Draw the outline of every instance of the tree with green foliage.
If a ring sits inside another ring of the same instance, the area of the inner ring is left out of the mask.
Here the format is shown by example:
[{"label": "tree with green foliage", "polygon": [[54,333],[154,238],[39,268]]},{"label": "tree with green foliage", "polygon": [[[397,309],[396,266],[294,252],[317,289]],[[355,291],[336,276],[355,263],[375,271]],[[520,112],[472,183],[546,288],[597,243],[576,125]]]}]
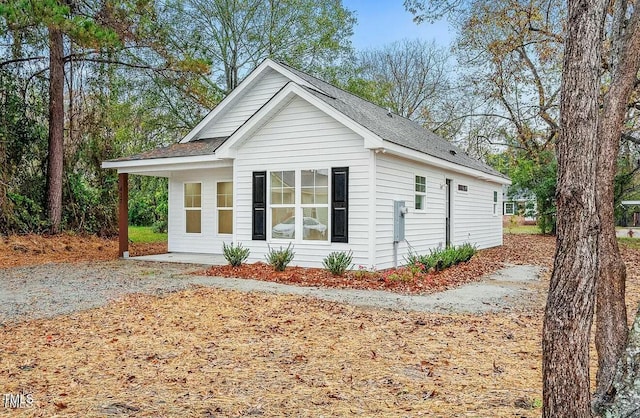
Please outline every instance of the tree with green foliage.
[{"label": "tree with green foliage", "polygon": [[106,66],[116,66],[131,70],[148,71],[154,75],[183,80],[183,84],[197,85],[208,68],[199,61],[187,56],[181,56],[169,47],[167,30],[159,24],[155,2],[145,0],[124,0],[116,2],[100,3],[49,0],[38,2],[13,0],[0,3],[0,21],[5,30],[1,35],[10,47],[0,50],[0,68],[30,82],[34,78],[47,74],[49,109],[48,116],[48,136],[46,180],[46,200],[49,228],[54,233],[61,229],[65,181],[65,147],[76,140],[78,129],[75,118],[78,101],[76,97],[86,89],[86,80],[83,76],[92,72],[84,68],[90,66],[94,71]]}]

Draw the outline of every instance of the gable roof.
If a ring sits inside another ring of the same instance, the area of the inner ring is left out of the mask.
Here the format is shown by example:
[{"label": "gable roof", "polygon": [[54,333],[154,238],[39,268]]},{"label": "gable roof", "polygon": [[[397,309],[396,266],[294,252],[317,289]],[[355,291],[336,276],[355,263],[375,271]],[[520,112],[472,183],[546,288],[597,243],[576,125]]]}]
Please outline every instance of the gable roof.
[{"label": "gable roof", "polygon": [[272,97],[251,117],[230,136],[200,139],[198,135],[226,108],[233,105],[253,83],[259,82],[262,72],[276,70],[292,81],[287,84],[296,86],[297,95],[307,96],[308,101],[312,96],[337,112],[333,113],[348,122],[351,127],[367,132],[368,136],[378,138],[374,141],[384,141],[440,160],[503,179],[509,183],[508,177],[479,160],[472,157],[454,145],[419,124],[401,116],[391,113],[379,106],[281,62],[277,63],[268,59],[261,64],[234,90],[177,144],[134,155],[108,161],[106,166],[115,168],[123,163],[154,159],[209,155],[213,156],[219,149],[224,155],[224,149],[255,120],[258,115],[275,100],[284,96],[279,94],[286,90],[287,85]]}]

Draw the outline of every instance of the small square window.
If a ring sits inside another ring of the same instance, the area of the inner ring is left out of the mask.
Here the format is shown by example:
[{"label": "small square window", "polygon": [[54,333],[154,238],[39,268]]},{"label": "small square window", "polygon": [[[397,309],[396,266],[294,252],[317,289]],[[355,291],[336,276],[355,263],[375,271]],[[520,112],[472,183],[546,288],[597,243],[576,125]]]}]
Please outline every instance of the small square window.
[{"label": "small square window", "polygon": [[468,190],[468,186],[466,185],[458,184],[458,191],[467,192]]}]

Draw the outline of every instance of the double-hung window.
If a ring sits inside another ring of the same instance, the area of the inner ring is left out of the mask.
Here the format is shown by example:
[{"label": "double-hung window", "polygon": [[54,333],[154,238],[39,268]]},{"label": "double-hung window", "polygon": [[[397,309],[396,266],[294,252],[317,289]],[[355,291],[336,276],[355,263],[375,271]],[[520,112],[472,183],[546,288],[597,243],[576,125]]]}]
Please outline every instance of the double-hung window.
[{"label": "double-hung window", "polygon": [[420,176],[416,175],[415,178],[415,201],[414,208],[417,210],[424,210],[426,201],[426,179],[424,176]]},{"label": "double-hung window", "polygon": [[505,202],[504,207],[504,214],[507,215],[513,215],[515,214],[514,203],[512,202]]},{"label": "double-hung window", "polygon": [[185,220],[186,227],[185,230],[186,233],[201,233],[201,183],[184,183],[184,198]]},{"label": "double-hung window", "polygon": [[303,240],[311,240],[328,241],[328,234],[329,201],[328,172],[327,168],[317,170],[301,170],[301,190],[302,224],[302,234]]},{"label": "double-hung window", "polygon": [[497,209],[498,197],[498,193],[497,191],[493,191],[493,214],[494,216],[497,215]]},{"label": "double-hung window", "polygon": [[274,171],[270,173],[270,194],[271,214],[272,236],[274,238],[296,240],[296,171]]},{"label": "double-hung window", "polygon": [[217,182],[217,203],[218,225],[218,234],[233,234],[233,182]]}]

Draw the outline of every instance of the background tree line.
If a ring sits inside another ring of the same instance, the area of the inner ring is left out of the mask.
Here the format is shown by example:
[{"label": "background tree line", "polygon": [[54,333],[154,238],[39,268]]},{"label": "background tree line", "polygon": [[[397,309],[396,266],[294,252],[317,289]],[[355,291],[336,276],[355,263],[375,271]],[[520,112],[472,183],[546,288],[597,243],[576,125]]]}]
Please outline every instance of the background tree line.
[{"label": "background tree line", "polygon": [[[357,16],[339,1],[277,0],[268,1],[248,0],[49,0],[43,1],[9,0],[0,4],[0,106],[0,232],[19,232],[70,229],[107,234],[114,233],[116,209],[115,173],[99,169],[100,161],[176,142],[266,57],[281,60],[327,80],[399,114],[419,122],[510,176],[515,181],[510,193],[533,193],[537,200],[539,223],[543,232],[553,230],[555,224],[556,156],[565,13],[561,0],[452,1],[450,10],[438,7],[426,14],[415,7],[429,3],[405,2],[419,20],[448,15],[458,35],[451,51],[424,40],[401,40],[377,49],[356,52],[350,42]],[[166,183],[163,179],[134,176],[130,183],[130,223],[166,227]],[[629,105],[624,137],[617,162],[616,199],[637,196],[638,146],[638,104]]]}]

